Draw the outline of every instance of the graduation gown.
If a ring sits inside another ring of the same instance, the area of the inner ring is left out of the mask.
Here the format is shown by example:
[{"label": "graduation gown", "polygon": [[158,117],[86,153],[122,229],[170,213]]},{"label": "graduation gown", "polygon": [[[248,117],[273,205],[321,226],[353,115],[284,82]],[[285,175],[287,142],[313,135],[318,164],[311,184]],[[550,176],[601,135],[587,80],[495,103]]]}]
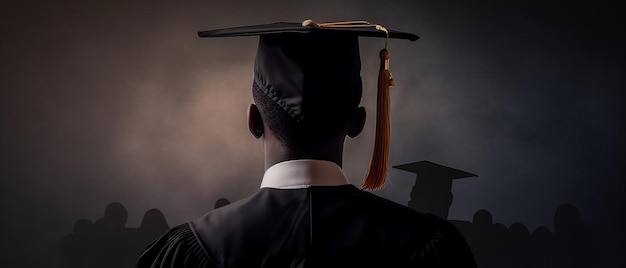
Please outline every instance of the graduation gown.
[{"label": "graduation gown", "polygon": [[210,212],[201,218],[175,227],[152,243],[138,261],[137,267],[344,267],[477,267],[472,254],[463,237],[452,224],[432,215],[424,214],[358,189],[352,185],[335,186],[314,186],[298,189],[263,188],[248,198]]}]

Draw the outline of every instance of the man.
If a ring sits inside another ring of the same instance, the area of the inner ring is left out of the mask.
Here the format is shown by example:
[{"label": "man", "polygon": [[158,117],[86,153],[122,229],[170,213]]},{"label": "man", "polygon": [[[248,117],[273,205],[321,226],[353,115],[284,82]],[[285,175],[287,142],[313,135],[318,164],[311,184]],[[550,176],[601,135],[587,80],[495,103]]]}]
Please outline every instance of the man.
[{"label": "man", "polygon": [[[250,133],[264,142],[266,172],[263,177],[260,190],[248,198],[210,212],[200,219],[175,227],[150,245],[138,262],[138,267],[476,267],[473,257],[463,238],[451,224],[435,216],[420,213],[357,188],[350,184],[341,169],[344,139],[358,136],[363,129],[366,113],[364,108],[359,106],[362,93],[358,36],[417,39],[415,35],[387,30],[379,26],[344,24],[322,24],[310,23],[304,26],[288,23],[283,23],[200,32],[202,37],[260,35],[252,89],[255,104],[249,106],[248,121]],[[375,154],[373,165],[383,166],[383,180],[386,172],[386,153],[385,142]],[[379,80],[379,90],[388,89],[390,76],[387,71],[388,63],[381,62],[381,73],[389,76]],[[380,173],[366,180],[367,189],[381,187]],[[377,130],[377,141],[382,140]]]}]

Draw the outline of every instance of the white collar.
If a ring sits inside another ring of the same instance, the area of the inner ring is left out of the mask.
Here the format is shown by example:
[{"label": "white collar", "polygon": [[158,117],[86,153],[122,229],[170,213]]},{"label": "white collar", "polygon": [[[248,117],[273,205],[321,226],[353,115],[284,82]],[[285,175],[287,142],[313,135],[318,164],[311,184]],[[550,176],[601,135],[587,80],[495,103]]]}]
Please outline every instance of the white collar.
[{"label": "white collar", "polygon": [[312,186],[336,186],[350,184],[340,167],[334,162],[322,160],[299,159],[295,160],[286,161],[275,164],[266,170],[260,188],[296,189],[305,188]]}]

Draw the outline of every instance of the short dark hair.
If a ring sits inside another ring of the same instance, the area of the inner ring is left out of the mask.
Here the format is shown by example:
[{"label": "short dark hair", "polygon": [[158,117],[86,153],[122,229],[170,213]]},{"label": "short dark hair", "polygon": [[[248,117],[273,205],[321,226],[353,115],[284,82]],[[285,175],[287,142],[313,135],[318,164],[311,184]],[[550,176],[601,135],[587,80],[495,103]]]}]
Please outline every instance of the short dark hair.
[{"label": "short dark hair", "polygon": [[252,88],[254,102],[259,109],[263,120],[267,127],[271,130],[282,145],[297,149],[310,149],[325,143],[339,133],[342,129],[346,127],[350,119],[356,111],[361,99],[361,89],[357,90],[360,94],[351,94],[351,96],[345,96],[348,94],[338,94],[335,96],[314,96],[320,94],[310,94],[303,98],[303,106],[306,110],[305,114],[301,120],[296,119],[290,115],[282,108],[255,83],[253,82]]}]

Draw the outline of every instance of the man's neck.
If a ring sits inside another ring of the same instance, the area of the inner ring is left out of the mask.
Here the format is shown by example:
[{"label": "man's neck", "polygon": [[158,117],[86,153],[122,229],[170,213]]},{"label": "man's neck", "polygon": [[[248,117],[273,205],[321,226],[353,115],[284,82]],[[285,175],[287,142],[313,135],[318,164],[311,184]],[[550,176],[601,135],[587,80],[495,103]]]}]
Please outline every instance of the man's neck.
[{"label": "man's neck", "polygon": [[342,165],[343,144],[322,146],[313,150],[295,150],[282,145],[275,142],[271,143],[266,141],[265,144],[265,170],[278,163],[291,160],[305,159],[324,160],[333,162],[341,167]]}]

